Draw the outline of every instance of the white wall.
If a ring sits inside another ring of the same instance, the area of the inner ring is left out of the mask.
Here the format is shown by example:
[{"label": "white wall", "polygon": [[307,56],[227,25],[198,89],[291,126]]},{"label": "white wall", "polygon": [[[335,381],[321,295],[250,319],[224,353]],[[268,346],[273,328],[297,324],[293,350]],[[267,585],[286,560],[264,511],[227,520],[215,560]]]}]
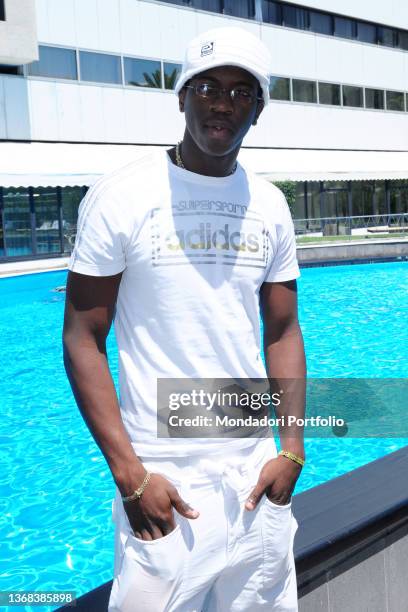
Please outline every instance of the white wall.
[{"label": "white wall", "polygon": [[250,131],[243,145],[250,146],[267,146],[271,147],[376,150],[407,150],[407,113],[402,113],[340,108],[333,108],[325,106],[294,104],[278,102],[271,102],[260,117],[258,125]]},{"label": "white wall", "polygon": [[0,75],[0,139],[21,139],[23,140],[30,139],[30,125],[28,96],[28,85],[26,80],[20,77]]},{"label": "white wall", "polygon": [[158,91],[138,90],[92,85],[61,83],[57,81],[49,81],[30,79],[28,83],[31,112],[31,136],[33,140],[40,140],[88,142],[147,143],[156,144],[173,142],[182,136],[184,123],[183,117],[178,110],[177,98],[172,92],[162,93]]}]

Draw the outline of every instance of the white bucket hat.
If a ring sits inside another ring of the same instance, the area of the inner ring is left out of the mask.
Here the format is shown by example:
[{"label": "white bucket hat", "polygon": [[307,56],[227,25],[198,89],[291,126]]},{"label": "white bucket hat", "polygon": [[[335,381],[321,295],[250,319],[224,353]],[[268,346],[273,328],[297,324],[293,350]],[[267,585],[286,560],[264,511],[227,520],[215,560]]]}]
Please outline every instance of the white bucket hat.
[{"label": "white bucket hat", "polygon": [[265,105],[269,103],[269,84],[271,72],[271,57],[268,49],[260,39],[244,29],[236,27],[223,27],[210,30],[199,35],[190,42],[187,48],[181,73],[175,85],[175,91],[177,95],[188,80],[194,76],[208,69],[228,65],[243,68],[257,78],[261,86]]}]

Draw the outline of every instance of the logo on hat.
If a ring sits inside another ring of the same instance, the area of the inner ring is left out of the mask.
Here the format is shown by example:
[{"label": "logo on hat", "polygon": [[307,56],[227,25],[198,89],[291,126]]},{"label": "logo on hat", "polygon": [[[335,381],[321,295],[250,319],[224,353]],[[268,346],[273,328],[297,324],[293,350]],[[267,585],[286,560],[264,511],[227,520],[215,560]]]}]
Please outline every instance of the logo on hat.
[{"label": "logo on hat", "polygon": [[201,57],[204,57],[213,53],[214,47],[214,42],[210,42],[205,44],[201,47]]}]

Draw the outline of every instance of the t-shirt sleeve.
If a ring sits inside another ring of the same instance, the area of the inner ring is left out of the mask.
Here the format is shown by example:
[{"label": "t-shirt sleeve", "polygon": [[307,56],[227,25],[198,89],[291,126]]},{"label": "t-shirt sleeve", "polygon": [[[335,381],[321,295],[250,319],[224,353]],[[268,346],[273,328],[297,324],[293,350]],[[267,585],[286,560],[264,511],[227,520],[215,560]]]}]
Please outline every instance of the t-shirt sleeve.
[{"label": "t-shirt sleeve", "polygon": [[71,271],[92,276],[108,276],[118,274],[126,268],[126,235],[121,227],[123,220],[119,204],[109,189],[97,184],[90,189],[80,205],[78,217],[77,232],[74,248],[68,266]]},{"label": "t-shirt sleeve", "polygon": [[283,194],[280,191],[281,205],[281,210],[280,219],[276,226],[276,239],[277,243],[272,262],[268,272],[265,278],[265,282],[282,282],[297,279],[300,275],[296,252],[296,245],[294,227],[289,207]]}]

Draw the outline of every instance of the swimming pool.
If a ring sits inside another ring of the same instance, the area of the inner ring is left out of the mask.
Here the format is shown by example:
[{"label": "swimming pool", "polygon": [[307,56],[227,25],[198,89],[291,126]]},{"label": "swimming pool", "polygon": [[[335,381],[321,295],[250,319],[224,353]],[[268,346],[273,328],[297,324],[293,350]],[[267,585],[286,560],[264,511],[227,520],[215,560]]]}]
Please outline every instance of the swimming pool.
[{"label": "swimming pool", "polygon": [[[88,432],[76,407],[62,365],[61,334],[64,294],[53,291],[55,287],[65,284],[66,272],[54,272],[0,280],[0,347],[3,367],[0,383],[1,418],[0,423],[0,452],[3,468],[0,478],[0,568],[1,590],[74,590],[78,596],[111,578],[113,565],[113,527],[111,520],[112,479],[103,458]],[[408,340],[405,322],[408,309],[408,262],[373,264],[304,269],[299,284],[300,317],[305,338],[309,375],[319,377],[406,377],[408,369]],[[408,444],[408,439],[312,439],[307,444],[307,463],[296,488],[297,493]],[[113,374],[117,378],[114,338],[111,333],[108,346]]]}]

